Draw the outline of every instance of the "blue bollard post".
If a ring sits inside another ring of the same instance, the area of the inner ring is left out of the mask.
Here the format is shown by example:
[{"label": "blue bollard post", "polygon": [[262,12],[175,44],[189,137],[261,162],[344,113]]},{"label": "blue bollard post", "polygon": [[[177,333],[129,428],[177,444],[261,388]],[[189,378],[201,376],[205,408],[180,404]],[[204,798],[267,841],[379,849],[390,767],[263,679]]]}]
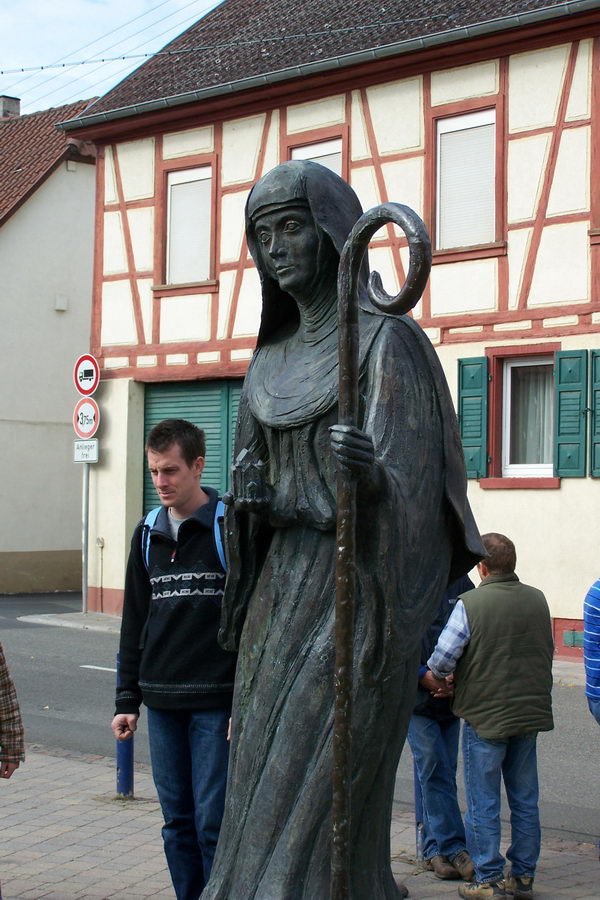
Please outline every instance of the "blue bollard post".
[{"label": "blue bollard post", "polygon": [[[117,797],[126,798],[133,798],[134,794],[134,771],[133,767],[134,759],[134,739],[132,736],[130,739],[123,741],[116,740],[116,789]],[[120,654],[117,653],[116,660],[117,676],[116,674],[117,686],[120,686]]]},{"label": "blue bollard post", "polygon": [[416,763],[413,763],[414,779],[415,831],[416,850],[415,850],[417,861],[423,861],[423,808],[422,793]]}]

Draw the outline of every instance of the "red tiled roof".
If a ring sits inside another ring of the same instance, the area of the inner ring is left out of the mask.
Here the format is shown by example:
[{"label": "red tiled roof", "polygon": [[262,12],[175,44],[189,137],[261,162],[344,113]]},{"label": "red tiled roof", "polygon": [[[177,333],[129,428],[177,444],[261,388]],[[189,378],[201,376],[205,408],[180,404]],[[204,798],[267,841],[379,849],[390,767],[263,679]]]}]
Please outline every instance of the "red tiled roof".
[{"label": "red tiled roof", "polygon": [[84,111],[91,101],[86,100],[27,115],[0,119],[0,225],[15,210],[64,155],[68,149],[68,140],[64,132],[55,128],[55,124],[78,115]]},{"label": "red tiled roof", "polygon": [[568,4],[567,0],[432,0],[226,0],[162,49],[169,54],[152,57],[85,111],[87,117],[233,82],[413,39],[456,30],[457,37],[465,38],[464,27]]}]

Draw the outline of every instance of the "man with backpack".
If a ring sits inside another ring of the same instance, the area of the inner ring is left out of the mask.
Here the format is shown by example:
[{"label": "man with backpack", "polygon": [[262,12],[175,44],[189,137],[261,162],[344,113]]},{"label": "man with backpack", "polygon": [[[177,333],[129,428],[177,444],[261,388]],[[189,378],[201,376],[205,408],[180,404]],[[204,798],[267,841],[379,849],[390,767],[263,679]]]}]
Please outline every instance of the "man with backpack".
[{"label": "man with backpack", "polygon": [[225,562],[221,539],[222,505],[214,488],[200,486],[205,454],[204,432],[183,419],[167,419],[155,426],[148,436],[146,448],[149,470],[161,504],[141,521],[134,531],[127,570],[120,644],[120,675],[112,728],[118,741],[133,737],[142,701],[148,707],[148,728],[152,769],[165,823],[162,831],[165,851],[177,900],[198,900],[209,877],[222,818],[228,761],[228,731],[236,657],[219,646],[217,640],[225,578]]}]

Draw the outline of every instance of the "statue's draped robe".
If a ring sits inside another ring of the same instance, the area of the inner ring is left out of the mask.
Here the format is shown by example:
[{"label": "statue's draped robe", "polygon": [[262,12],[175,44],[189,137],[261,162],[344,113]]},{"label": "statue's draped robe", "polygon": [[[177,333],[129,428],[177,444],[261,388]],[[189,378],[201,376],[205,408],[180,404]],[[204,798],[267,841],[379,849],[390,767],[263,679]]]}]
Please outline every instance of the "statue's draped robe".
[{"label": "statue's draped robe", "polygon": [[[274,490],[268,508],[261,516],[228,510],[226,526],[231,568],[224,603],[222,640],[230,647],[240,644],[232,723],[232,742],[226,807],[215,863],[203,900],[328,900],[330,877],[335,578],[335,469],[328,428],[338,421],[335,335],[319,347],[301,346],[296,338],[272,338],[257,350],[245,383],[239,414],[236,453],[245,448],[266,463],[267,480]],[[433,615],[450,576],[469,570],[477,558],[478,541],[466,499],[466,483],[456,424],[443,374],[430,344],[411,319],[361,313],[360,428],[373,438],[381,490],[375,495],[358,492],[357,569],[352,765],[351,878],[353,900],[394,900],[398,895],[391,875],[389,837],[395,774],[414,698],[421,632]]]}]

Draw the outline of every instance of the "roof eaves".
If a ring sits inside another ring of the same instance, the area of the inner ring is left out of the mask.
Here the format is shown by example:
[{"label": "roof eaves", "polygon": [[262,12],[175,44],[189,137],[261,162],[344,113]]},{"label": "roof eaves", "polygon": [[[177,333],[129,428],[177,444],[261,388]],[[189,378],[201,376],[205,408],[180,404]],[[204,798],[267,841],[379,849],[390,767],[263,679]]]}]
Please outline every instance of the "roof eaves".
[{"label": "roof eaves", "polygon": [[34,182],[0,215],[0,228],[4,225],[18,210],[41,186],[68,157],[71,149],[67,145],[64,150],[56,157],[52,160]]},{"label": "roof eaves", "polygon": [[55,127],[67,131],[91,126],[158,110],[240,92],[262,86],[355,65],[371,60],[406,54],[436,46],[457,42],[558,18],[574,15],[600,7],[600,0],[569,0],[563,3],[524,13],[514,14],[417,38],[413,38],[380,47],[372,48],[253,76],[185,93],[152,100],[100,113],[84,116],[58,123]]}]

